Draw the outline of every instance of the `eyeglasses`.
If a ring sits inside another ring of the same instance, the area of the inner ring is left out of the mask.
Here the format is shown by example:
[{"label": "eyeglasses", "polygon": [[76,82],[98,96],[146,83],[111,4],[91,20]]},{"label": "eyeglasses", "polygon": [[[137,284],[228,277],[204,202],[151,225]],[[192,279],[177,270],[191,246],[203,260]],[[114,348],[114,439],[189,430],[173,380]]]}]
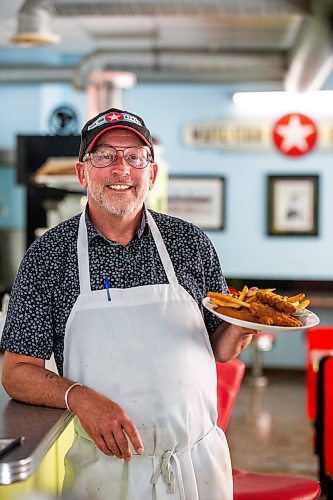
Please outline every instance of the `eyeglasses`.
[{"label": "eyeglasses", "polygon": [[142,169],[146,167],[151,160],[151,156],[148,150],[143,147],[137,147],[117,148],[110,146],[102,146],[97,148],[91,152],[85,154],[82,161],[84,161],[90,158],[90,161],[94,167],[99,168],[104,168],[109,166],[113,164],[117,161],[118,157],[118,151],[122,151],[125,160],[127,164],[134,168],[138,169]]}]

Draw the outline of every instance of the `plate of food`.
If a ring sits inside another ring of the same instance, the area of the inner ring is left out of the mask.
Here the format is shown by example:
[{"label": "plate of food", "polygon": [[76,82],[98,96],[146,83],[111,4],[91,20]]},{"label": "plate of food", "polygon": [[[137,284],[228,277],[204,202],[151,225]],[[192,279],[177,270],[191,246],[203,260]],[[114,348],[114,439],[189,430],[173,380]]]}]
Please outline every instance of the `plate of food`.
[{"label": "plate of food", "polygon": [[203,306],[212,313],[228,323],[234,324],[243,327],[266,332],[290,332],[304,330],[316,326],[320,321],[317,315],[307,309],[310,301],[305,298],[305,293],[300,293],[291,297],[283,296],[275,293],[275,289],[267,289],[249,288],[245,285],[241,291],[237,291],[233,294],[224,294],[216,292],[209,292],[207,297],[203,298]]}]

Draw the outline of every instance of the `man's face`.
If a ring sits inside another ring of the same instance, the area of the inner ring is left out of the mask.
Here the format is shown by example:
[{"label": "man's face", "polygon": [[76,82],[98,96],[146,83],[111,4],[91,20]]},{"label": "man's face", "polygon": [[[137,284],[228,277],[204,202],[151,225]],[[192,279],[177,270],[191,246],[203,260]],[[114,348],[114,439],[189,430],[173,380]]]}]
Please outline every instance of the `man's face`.
[{"label": "man's face", "polygon": [[[96,205],[102,208],[112,215],[123,216],[136,213],[141,209],[148,192],[153,186],[156,177],[157,169],[157,165],[153,163],[149,163],[147,167],[142,169],[137,169],[127,164],[124,158],[122,151],[119,151],[117,160],[112,164],[104,168],[97,168],[92,165],[89,159],[82,164],[77,163],[77,173],[82,186],[88,190],[89,205]],[[145,146],[144,142],[134,133],[128,130],[116,129],[107,131],[99,138],[94,146],[94,149],[104,145],[108,145],[118,148]]]}]

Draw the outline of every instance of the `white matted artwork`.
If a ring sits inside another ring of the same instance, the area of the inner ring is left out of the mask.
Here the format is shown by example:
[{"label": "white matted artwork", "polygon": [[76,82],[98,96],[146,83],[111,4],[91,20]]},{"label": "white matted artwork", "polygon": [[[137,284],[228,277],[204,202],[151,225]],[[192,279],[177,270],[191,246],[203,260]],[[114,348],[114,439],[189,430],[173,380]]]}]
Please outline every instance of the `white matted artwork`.
[{"label": "white matted artwork", "polygon": [[225,226],[225,180],[223,177],[203,176],[184,176],[177,175],[170,176],[168,186],[168,214],[178,217],[194,224],[202,229],[209,230],[222,230]]},{"label": "white matted artwork", "polygon": [[318,235],[318,176],[314,175],[294,175],[290,176],[268,176],[268,234],[277,236],[279,235],[300,236],[314,236]]}]

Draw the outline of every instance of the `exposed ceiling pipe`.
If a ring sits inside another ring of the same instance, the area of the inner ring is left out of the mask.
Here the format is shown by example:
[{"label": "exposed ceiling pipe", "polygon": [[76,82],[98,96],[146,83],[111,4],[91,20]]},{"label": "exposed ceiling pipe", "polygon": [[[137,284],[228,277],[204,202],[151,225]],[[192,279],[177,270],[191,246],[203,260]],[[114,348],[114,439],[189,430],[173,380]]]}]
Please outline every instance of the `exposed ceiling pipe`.
[{"label": "exposed ceiling pipe", "polygon": [[206,52],[202,53],[187,51],[140,51],[122,51],[98,50],[85,58],[75,72],[73,84],[77,89],[86,89],[90,74],[94,71],[118,70],[134,72],[140,80],[151,78],[155,81],[206,81],[218,81],[223,82],[242,81],[249,78],[257,79],[259,69],[264,78],[277,81],[281,80],[285,67],[283,57],[277,54],[246,54],[228,53],[212,54]]},{"label": "exposed ceiling pipe", "polygon": [[75,72],[73,82],[74,87],[82,90],[86,88],[92,73],[96,71],[100,71],[111,70],[115,68],[118,70],[124,70],[124,61],[126,61],[126,65],[129,67],[135,66],[135,74],[138,67],[152,67],[154,64],[154,57],[153,52],[149,51],[145,52],[134,52],[126,53],[126,58],[123,51],[118,51],[114,53],[108,50],[98,50],[85,57]]},{"label": "exposed ceiling pipe", "polygon": [[318,90],[322,88],[326,80],[333,70],[333,37],[332,22],[333,10],[332,3],[325,0],[319,1],[315,5],[314,15],[305,20],[297,43],[291,54],[289,68],[286,74],[284,82],[284,87],[286,91],[301,93]]},{"label": "exposed ceiling pipe", "polygon": [[19,84],[34,83],[46,83],[44,82],[53,83],[67,83],[72,81],[74,77],[75,68],[64,66],[52,66],[48,67],[34,66],[28,66],[2,66],[0,73],[0,83],[3,84],[15,83]]},{"label": "exposed ceiling pipe", "polygon": [[26,0],[21,7],[18,13],[17,26],[17,34],[10,39],[11,43],[25,47],[41,46],[56,43],[60,40],[59,36],[52,33],[50,27],[50,22],[53,11],[53,5],[51,0]]},{"label": "exposed ceiling pipe", "polygon": [[55,7],[59,16],[77,16],[106,15],[129,16],[196,16],[209,15],[216,16],[239,15],[239,14],[248,15],[260,13],[261,15],[284,14],[301,14],[308,11],[308,0],[247,0],[243,1],[233,0],[147,0],[96,0],[92,1],[82,0],[55,0]]},{"label": "exposed ceiling pipe", "polygon": [[[125,67],[118,64],[108,64],[103,67],[91,66],[91,70],[112,70],[120,68],[125,71],[135,70],[138,81],[143,82],[191,82],[214,83],[229,83],[254,81],[259,82],[276,82],[280,83],[283,77],[285,68],[283,62],[283,58],[276,57],[274,63],[270,65],[270,57],[265,62],[259,55],[255,57],[243,57],[238,63],[238,57],[229,58],[218,66],[205,67],[185,68],[181,62],[186,58],[178,59],[178,65],[172,66],[171,54],[168,66],[157,68],[153,65],[139,67],[137,63],[134,67],[130,65]],[[86,86],[89,79],[90,71],[84,72],[81,76],[77,67],[70,66],[55,66],[43,67],[20,65],[22,66],[1,66],[0,77],[0,83],[4,84],[17,83],[15,84],[55,82],[76,83],[76,88],[80,90],[86,90]],[[140,59],[144,54],[138,54]]]}]

